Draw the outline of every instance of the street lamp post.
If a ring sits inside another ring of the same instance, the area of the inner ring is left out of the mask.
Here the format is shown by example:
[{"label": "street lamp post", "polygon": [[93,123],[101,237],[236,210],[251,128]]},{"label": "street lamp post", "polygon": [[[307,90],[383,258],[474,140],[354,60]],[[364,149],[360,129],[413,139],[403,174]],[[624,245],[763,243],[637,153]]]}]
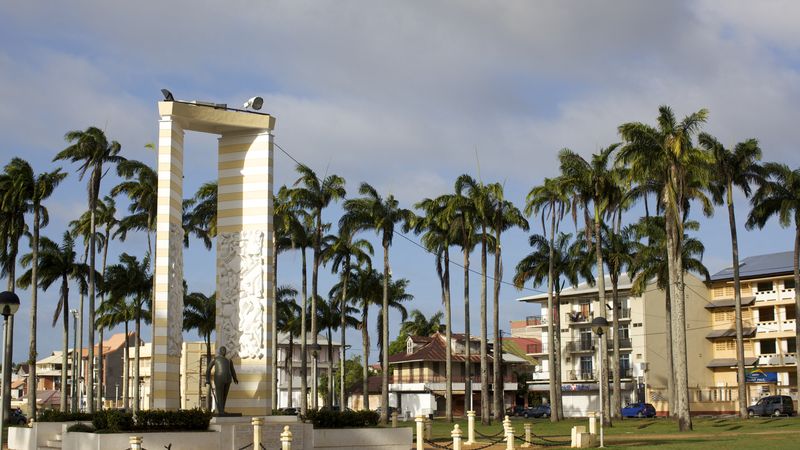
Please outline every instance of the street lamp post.
[{"label": "street lamp post", "polygon": [[599,370],[598,382],[599,386],[599,393],[600,429],[600,448],[604,448],[604,431],[605,413],[603,410],[603,400],[606,394],[607,385],[604,381],[605,379],[603,370],[605,370],[602,363],[605,349],[603,336],[609,325],[605,317],[597,317],[592,320],[591,325],[593,330],[598,337],[599,346],[598,344],[599,356],[598,358]]},{"label": "street lamp post", "polygon": [[[6,375],[10,369],[10,362],[12,359],[13,337],[10,331],[9,320],[13,315],[19,309],[20,303],[19,297],[13,292],[2,292],[0,295],[0,312],[3,316],[4,328],[4,350],[2,372],[2,377],[4,384],[6,381]],[[0,396],[0,449],[4,448],[2,432],[5,425],[5,415],[7,412],[5,407],[6,397],[5,399],[6,386],[3,386],[2,393]],[[34,388],[34,393],[28,395],[35,395],[35,385]]]}]

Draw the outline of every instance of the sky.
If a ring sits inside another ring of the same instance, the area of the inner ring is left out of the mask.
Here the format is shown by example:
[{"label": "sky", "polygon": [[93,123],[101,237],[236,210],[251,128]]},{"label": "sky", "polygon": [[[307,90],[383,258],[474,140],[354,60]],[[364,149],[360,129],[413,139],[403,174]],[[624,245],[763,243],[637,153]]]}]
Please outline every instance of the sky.
[{"label": "sky", "polygon": [[[255,94],[264,97],[264,111],[276,116],[275,142],[292,157],[275,150],[275,188],[295,181],[294,158],[322,174],[344,176],[351,198],[364,180],[384,195],[394,194],[407,209],[424,198],[451,192],[456,176],[466,173],[485,182],[503,182],[507,198],[523,209],[529,189],[558,174],[557,151],[567,147],[585,156],[620,140],[616,126],[631,121],[654,123],[659,105],[670,105],[679,117],[707,107],[711,114],[704,129],[728,146],[752,137],[759,140],[765,159],[799,167],[800,126],[800,3],[788,1],[501,1],[230,1],[77,2],[2,2],[0,13],[0,165],[17,156],[27,159],[38,173],[61,166],[70,174],[47,204],[52,220],[42,235],[59,239],[68,223],[86,209],[86,182],[78,179],[75,165],[51,162],[56,152],[66,147],[65,132],[97,125],[122,144],[124,156],[155,164],[155,154],[143,146],[157,139],[159,89],[168,87],[178,99],[211,101],[237,106]],[[409,279],[414,300],[408,306],[429,315],[442,309],[433,257],[403,238],[396,238],[391,250],[392,275]],[[216,176],[216,139],[211,135],[186,134],[184,192],[188,194]],[[727,213],[719,207],[713,219],[702,218],[698,236],[706,246],[704,261],[712,273],[731,264]],[[771,222],[762,230],[739,230],[741,256],[791,250],[794,235]],[[191,291],[214,292],[214,256],[195,240],[185,254],[185,276]],[[60,332],[49,325],[59,295],[55,287],[39,295],[39,357],[60,348]],[[521,292],[505,284],[501,292],[500,325],[507,332],[508,322],[537,312],[515,299],[541,291],[529,285]],[[526,232],[511,229],[503,237],[505,280],[510,280],[515,265],[529,250]],[[30,293],[21,289],[22,306],[15,319],[14,361],[27,359]],[[289,252],[280,257],[278,282],[299,286],[300,253]],[[452,275],[454,331],[463,329],[462,271],[454,265]],[[146,246],[145,235],[133,235],[109,248],[112,263],[122,251],[142,257]],[[478,331],[480,275],[470,275],[472,331]],[[747,199],[737,193],[737,220],[742,224],[748,212]],[[335,280],[323,268],[319,290],[326,293]],[[326,221],[337,221],[341,208],[335,204],[323,214]],[[351,331],[347,339],[360,353],[360,333]],[[118,182],[112,171],[103,181],[104,193]],[[532,232],[542,233],[539,218],[531,218]],[[392,334],[397,332],[399,316],[390,318]],[[471,267],[481,267],[476,253]]]}]

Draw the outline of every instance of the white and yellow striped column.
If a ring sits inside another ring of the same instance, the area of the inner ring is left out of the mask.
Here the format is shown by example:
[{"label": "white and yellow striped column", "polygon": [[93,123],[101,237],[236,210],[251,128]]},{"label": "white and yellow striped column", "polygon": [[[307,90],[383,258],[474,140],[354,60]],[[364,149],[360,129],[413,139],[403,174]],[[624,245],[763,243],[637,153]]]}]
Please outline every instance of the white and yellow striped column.
[{"label": "white and yellow striped column", "polygon": [[270,412],[270,386],[272,374],[270,370],[271,320],[272,264],[272,225],[273,159],[272,136],[267,130],[261,132],[249,131],[224,133],[219,141],[218,165],[219,175],[218,187],[217,246],[217,323],[216,327],[217,347],[225,346],[234,362],[240,384],[231,386],[226,405],[226,412],[237,412],[246,415],[264,415]]},{"label": "white and yellow striped column", "polygon": [[182,221],[183,167],[183,153],[184,131],[182,126],[170,116],[162,116],[159,125],[158,158],[158,198],[155,255],[155,292],[153,310],[153,338],[151,394],[153,408],[175,410],[180,408],[180,391],[179,380],[182,337],[181,331],[183,303],[183,257],[182,253],[183,237]]}]

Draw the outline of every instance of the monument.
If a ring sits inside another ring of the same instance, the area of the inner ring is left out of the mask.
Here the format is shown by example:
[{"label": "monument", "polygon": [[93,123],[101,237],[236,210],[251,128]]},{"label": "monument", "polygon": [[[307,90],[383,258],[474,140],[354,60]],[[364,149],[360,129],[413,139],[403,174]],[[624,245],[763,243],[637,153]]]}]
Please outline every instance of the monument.
[{"label": "monument", "polygon": [[272,257],[272,225],[273,159],[272,133],[275,118],[263,113],[229,109],[222,105],[175,101],[169,95],[168,101],[159,102],[158,179],[158,198],[154,304],[153,308],[152,407],[156,409],[178,410],[180,406],[179,369],[182,338],[183,284],[183,235],[182,220],[184,144],[185,130],[218,135],[218,191],[216,277],[217,293],[216,346],[226,348],[238,375],[239,383],[231,386],[225,407],[226,411],[251,416],[269,415],[271,403],[271,327]]}]

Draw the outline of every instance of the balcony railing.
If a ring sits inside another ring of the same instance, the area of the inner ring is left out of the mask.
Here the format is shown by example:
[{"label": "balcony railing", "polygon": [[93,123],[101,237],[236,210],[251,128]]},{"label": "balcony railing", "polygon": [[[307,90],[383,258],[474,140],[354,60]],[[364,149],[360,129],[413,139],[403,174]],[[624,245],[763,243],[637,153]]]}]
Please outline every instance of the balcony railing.
[{"label": "balcony railing", "polygon": [[589,323],[594,317],[593,311],[588,313],[581,311],[574,311],[572,312],[567,312],[565,315],[565,322],[572,324],[578,324]]},{"label": "balcony railing", "polygon": [[780,366],[784,365],[795,364],[797,361],[795,353],[776,353],[772,354],[762,354],[758,356],[758,366]]},{"label": "balcony railing", "polygon": [[[442,375],[407,375],[403,376],[389,376],[389,383],[446,383],[446,376]],[[516,375],[511,374],[507,374],[502,377],[502,381],[509,383],[518,381]],[[462,376],[452,376],[452,383],[461,383],[465,382],[466,377]],[[480,375],[474,375],[469,378],[474,383],[480,383],[481,379]],[[489,382],[493,383],[493,378],[490,373]]]},{"label": "balcony railing", "polygon": [[594,351],[595,347],[593,341],[589,340],[581,340],[579,341],[567,342],[567,352],[583,352]]},{"label": "balcony railing", "polygon": [[631,308],[622,308],[617,311],[619,311],[619,315],[618,319],[623,320],[630,319],[631,317]]},{"label": "balcony railing", "polygon": [[[619,345],[620,349],[628,349],[632,348],[632,343],[631,339],[627,338],[629,339],[620,338],[619,341]],[[608,344],[609,348],[609,349],[613,351],[613,340],[609,340]]]},{"label": "balcony railing", "polygon": [[526,318],[526,325],[529,326],[547,325],[547,320],[546,316],[529,316],[527,317]]}]

